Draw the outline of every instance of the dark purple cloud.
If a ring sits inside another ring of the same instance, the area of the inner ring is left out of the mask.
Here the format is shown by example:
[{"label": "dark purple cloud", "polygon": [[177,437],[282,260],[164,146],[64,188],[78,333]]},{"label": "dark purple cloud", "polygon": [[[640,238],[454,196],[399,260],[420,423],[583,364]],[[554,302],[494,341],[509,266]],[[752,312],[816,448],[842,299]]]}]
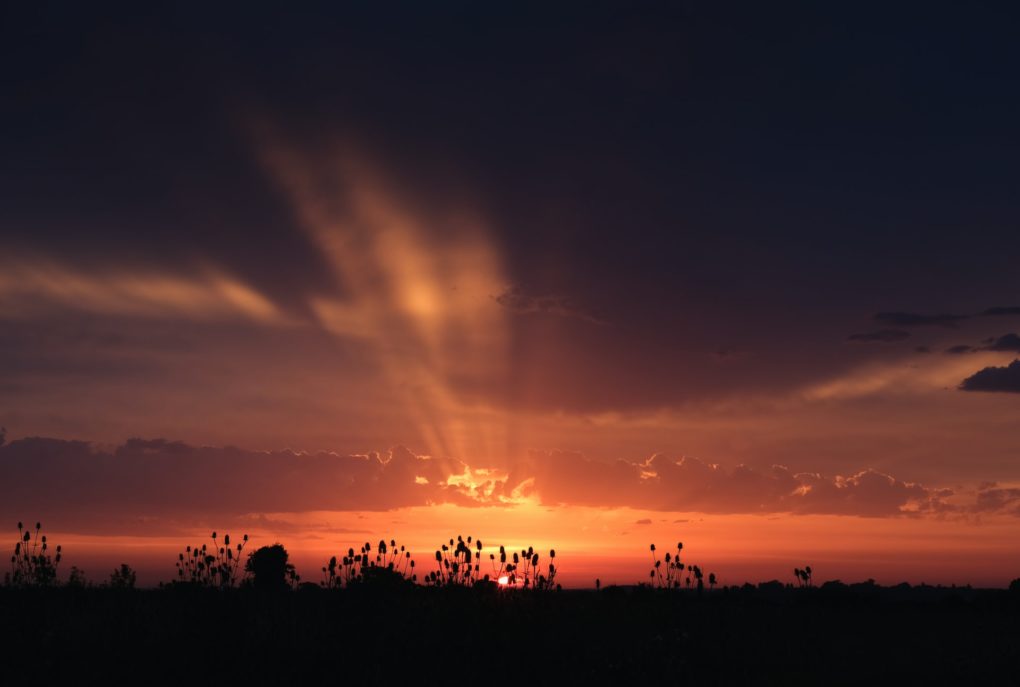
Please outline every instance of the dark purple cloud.
[{"label": "dark purple cloud", "polygon": [[229,447],[197,447],[174,441],[132,439],[109,451],[87,442],[25,437],[0,447],[0,513],[5,517],[48,519],[57,514],[87,523],[108,524],[156,518],[179,518],[321,510],[356,510],[377,511],[442,502],[476,506],[479,502],[464,488],[447,485],[447,476],[461,473],[465,466],[458,461],[421,457],[400,446],[384,454],[346,455],[324,452],[304,454],[287,450],[261,452]]},{"label": "dark purple cloud", "polygon": [[984,350],[1012,352],[1020,353],[1020,337],[1015,333],[1007,333],[997,338],[984,348]]},{"label": "dark purple cloud", "polygon": [[973,375],[963,380],[959,386],[960,390],[969,391],[1020,393],[1020,360],[1015,360],[1006,367],[987,367],[977,372]]}]

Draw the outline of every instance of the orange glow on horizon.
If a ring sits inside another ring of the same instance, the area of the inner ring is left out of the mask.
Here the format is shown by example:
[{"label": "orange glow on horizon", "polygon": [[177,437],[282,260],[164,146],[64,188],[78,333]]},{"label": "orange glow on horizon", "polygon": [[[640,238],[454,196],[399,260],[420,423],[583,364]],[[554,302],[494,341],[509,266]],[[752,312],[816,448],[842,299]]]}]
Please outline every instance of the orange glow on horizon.
[{"label": "orange glow on horizon", "polygon": [[[714,516],[649,512],[631,509],[517,507],[465,508],[453,506],[430,506],[388,512],[273,514],[274,527],[244,527],[243,521],[228,530],[232,534],[250,533],[253,547],[283,542],[306,581],[318,582],[317,572],[329,557],[365,543],[394,538],[410,551],[420,577],[432,570],[434,551],[452,536],[473,534],[485,543],[479,559],[485,574],[490,553],[497,555],[501,544],[509,553],[533,546],[544,560],[549,549],[555,549],[559,581],[567,588],[590,588],[599,577],[603,586],[645,582],[649,570],[648,545],[656,542],[660,547],[683,541],[683,560],[715,573],[723,586],[776,579],[787,582],[793,567],[811,565],[819,582],[831,579],[853,582],[872,578],[885,585],[903,582],[1004,587],[1020,567],[1020,552],[1012,544],[1020,535],[1020,527],[1015,518],[1001,517],[978,522],[908,518],[882,519],[841,516]],[[77,565],[95,576],[125,561],[139,569],[141,582],[151,585],[172,579],[174,557],[184,546],[205,543],[210,532],[205,528],[147,537],[119,537],[64,534],[55,529],[50,534],[51,542],[63,545],[67,565]]]}]

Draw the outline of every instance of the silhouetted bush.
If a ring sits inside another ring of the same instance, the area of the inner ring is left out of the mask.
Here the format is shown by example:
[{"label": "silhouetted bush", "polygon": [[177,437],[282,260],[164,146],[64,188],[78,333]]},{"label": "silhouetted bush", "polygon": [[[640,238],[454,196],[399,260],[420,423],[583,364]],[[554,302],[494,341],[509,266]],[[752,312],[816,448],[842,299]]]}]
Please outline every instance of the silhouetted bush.
[{"label": "silhouetted bush", "polygon": [[128,564],[123,563],[111,573],[108,584],[109,588],[122,589],[134,589],[136,584],[136,573]]},{"label": "silhouetted bush", "polygon": [[284,591],[297,586],[300,581],[300,577],[297,573],[293,565],[289,563],[289,555],[285,548],[282,544],[276,543],[258,549],[250,554],[246,563],[245,571],[252,575],[253,586],[260,591]]},{"label": "silhouetted bush", "polygon": [[85,572],[76,566],[72,566],[66,584],[67,587],[80,589],[88,587],[89,585]]}]

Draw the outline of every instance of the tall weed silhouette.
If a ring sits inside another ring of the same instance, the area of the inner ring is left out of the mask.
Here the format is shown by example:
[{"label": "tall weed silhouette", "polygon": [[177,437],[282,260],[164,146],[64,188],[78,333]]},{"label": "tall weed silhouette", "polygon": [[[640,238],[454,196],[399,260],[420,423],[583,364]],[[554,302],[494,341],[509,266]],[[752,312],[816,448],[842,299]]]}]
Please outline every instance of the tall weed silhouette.
[{"label": "tall weed silhouette", "polygon": [[322,567],[323,578],[319,585],[328,589],[338,589],[362,583],[393,583],[416,582],[415,562],[411,557],[411,552],[391,538],[388,543],[382,539],[374,549],[367,541],[356,553],[353,548],[349,548],[346,555],[331,557],[326,566]]},{"label": "tall weed silhouette", "polygon": [[18,536],[11,559],[11,570],[5,574],[5,585],[17,587],[45,587],[57,584],[57,573],[62,557],[61,545],[56,546],[55,553],[51,554],[46,535],[41,535],[41,523],[37,522],[34,531],[26,530],[22,522],[18,522]]},{"label": "tall weed silhouette", "polygon": [[[654,586],[665,589],[678,589],[682,587],[689,589],[695,587],[700,593],[704,588],[704,574],[700,566],[685,564],[680,559],[683,548],[682,542],[678,542],[675,553],[667,552],[662,560],[656,555],[656,547],[654,543],[649,546],[653,563],[649,576]],[[715,574],[709,573],[709,586],[713,589],[717,581]]]},{"label": "tall weed silhouette", "polygon": [[211,533],[212,547],[205,544],[193,547],[188,545],[184,552],[178,554],[177,569],[177,582],[212,588],[235,588],[247,572],[241,566],[241,555],[249,538],[247,534],[243,535],[241,542],[232,547],[229,533],[225,535],[221,545],[215,531]]}]

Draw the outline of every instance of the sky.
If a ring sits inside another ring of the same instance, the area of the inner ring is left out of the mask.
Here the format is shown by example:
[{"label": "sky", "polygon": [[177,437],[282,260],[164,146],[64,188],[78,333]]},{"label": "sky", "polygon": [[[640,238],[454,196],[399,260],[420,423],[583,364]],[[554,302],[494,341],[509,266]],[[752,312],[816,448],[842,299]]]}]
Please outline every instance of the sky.
[{"label": "sky", "polygon": [[1006,585],[1020,569],[1020,303],[1018,15],[1008,7],[813,3],[593,3],[574,5],[307,4],[301,7],[116,6],[38,3],[0,10],[0,422],[0,519],[42,523],[74,562],[98,580],[123,559],[137,566],[147,584],[172,577],[175,553],[216,531],[251,532],[253,546],[283,541],[309,580],[329,556],[365,541],[396,538],[425,560],[449,536],[473,534],[492,546],[556,548],[565,583],[636,582],[647,576],[650,543],[684,542],[686,555],[726,583],[791,578],[794,566],[813,565],[818,579]]}]

